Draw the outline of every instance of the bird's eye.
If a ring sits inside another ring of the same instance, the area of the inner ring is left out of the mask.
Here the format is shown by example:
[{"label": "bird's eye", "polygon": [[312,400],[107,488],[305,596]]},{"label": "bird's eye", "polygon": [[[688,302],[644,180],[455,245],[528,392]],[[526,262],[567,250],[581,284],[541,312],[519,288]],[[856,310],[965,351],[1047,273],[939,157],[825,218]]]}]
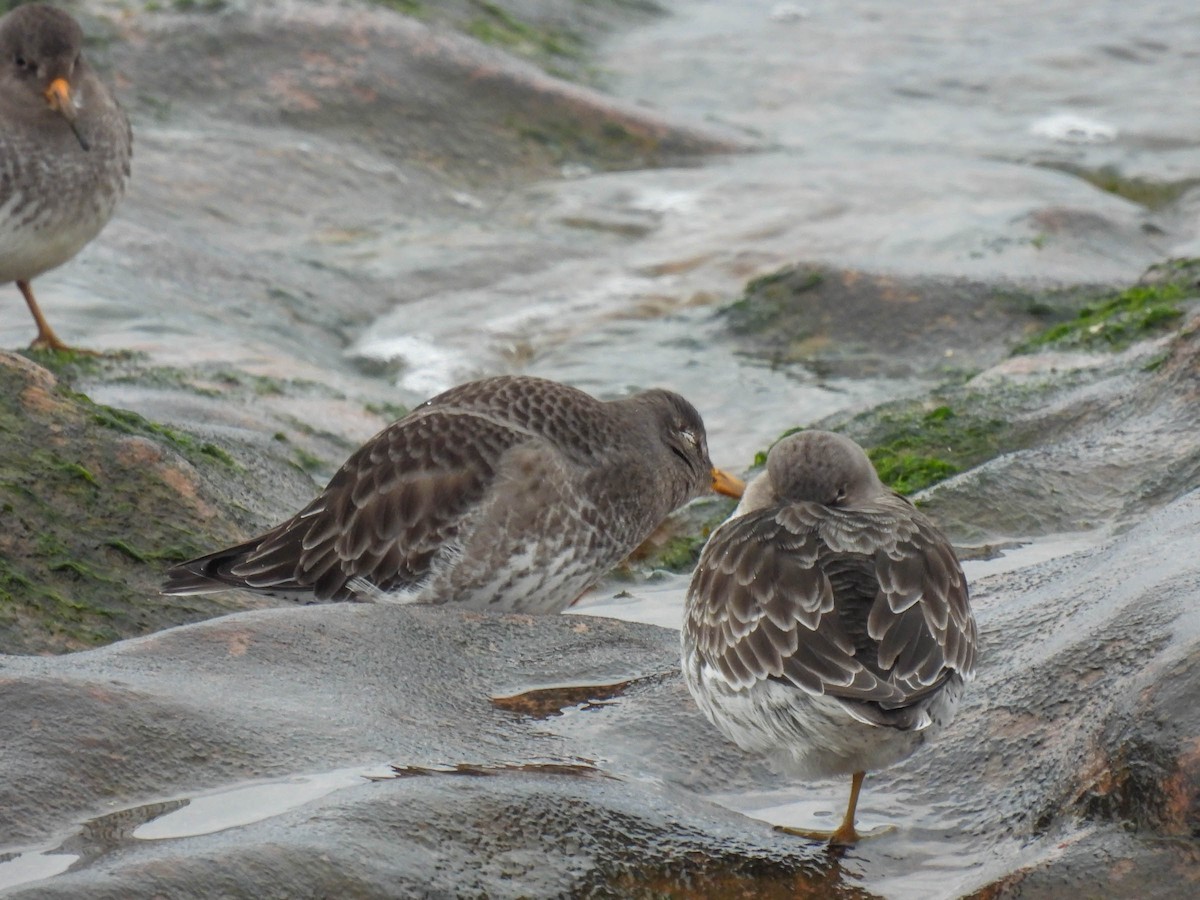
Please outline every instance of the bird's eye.
[{"label": "bird's eye", "polygon": [[839,485],[835,495],[826,505],[831,506],[835,506],[845,499],[847,492],[846,485]]},{"label": "bird's eye", "polygon": [[15,63],[18,68],[22,69],[26,69],[29,65],[26,59],[22,56],[18,54],[15,58]]},{"label": "bird's eye", "polygon": [[687,428],[683,428],[678,432],[688,444],[695,448],[699,449],[699,441],[694,431]]}]

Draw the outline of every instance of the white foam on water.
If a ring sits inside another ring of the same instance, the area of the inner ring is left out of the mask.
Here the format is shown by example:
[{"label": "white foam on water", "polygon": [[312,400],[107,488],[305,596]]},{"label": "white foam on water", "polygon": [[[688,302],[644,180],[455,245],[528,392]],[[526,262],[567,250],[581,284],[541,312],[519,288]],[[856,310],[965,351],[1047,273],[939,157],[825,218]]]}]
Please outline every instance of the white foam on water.
[{"label": "white foam on water", "polygon": [[1030,132],[1035,136],[1047,138],[1058,142],[1074,144],[1093,144],[1110,143],[1118,137],[1118,128],[1110,123],[1088,118],[1072,113],[1062,112],[1052,114],[1036,120],[1030,127]]},{"label": "white foam on water", "polygon": [[400,361],[404,367],[398,379],[399,385],[418,394],[431,396],[462,380],[462,373],[470,371],[471,363],[466,356],[440,341],[425,335],[393,334],[363,341],[352,349],[352,355],[390,363]]}]

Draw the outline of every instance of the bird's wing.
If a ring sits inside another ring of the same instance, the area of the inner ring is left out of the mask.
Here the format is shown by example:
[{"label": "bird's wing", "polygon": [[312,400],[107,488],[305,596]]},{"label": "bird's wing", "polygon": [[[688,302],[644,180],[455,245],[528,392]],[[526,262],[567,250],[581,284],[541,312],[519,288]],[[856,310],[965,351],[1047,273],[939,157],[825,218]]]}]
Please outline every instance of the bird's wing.
[{"label": "bird's wing", "polygon": [[[969,667],[974,645],[974,625],[967,606],[965,582],[948,545],[941,539],[929,553],[922,551],[931,535],[920,529],[897,528],[898,522],[876,517],[855,523],[853,514],[829,510],[808,502],[760,510],[725,522],[713,533],[700,559],[690,587],[685,625],[703,658],[735,687],[743,688],[765,679],[783,680],[807,692],[894,710],[918,701],[939,686],[948,668]],[[854,627],[855,612],[868,620],[864,627]]]},{"label": "bird's wing", "polygon": [[878,664],[890,673],[890,681],[904,692],[908,702],[940,683],[951,670],[967,680],[973,676],[977,634],[964,574],[949,542],[924,516],[915,510],[901,518],[900,526],[892,532],[892,540],[879,548],[874,560],[879,589],[867,618],[867,633],[878,645]]},{"label": "bird's wing", "polygon": [[424,409],[390,426],[349,457],[322,494],[297,515],[268,533],[226,571],[245,586],[261,590],[298,588],[311,590],[316,599],[345,598],[349,581],[360,579],[383,591],[417,586],[427,576],[434,557],[456,539],[464,522],[489,489],[504,454],[514,446],[536,438],[527,431],[493,417],[460,410],[436,408]]},{"label": "bird's wing", "polygon": [[710,537],[690,584],[686,627],[703,659],[738,689],[766,679],[784,680],[811,694],[844,693],[865,700],[895,699],[895,690],[855,658],[856,649],[835,608],[835,588],[818,562],[828,552],[817,519],[794,506],[760,510],[724,522]]}]

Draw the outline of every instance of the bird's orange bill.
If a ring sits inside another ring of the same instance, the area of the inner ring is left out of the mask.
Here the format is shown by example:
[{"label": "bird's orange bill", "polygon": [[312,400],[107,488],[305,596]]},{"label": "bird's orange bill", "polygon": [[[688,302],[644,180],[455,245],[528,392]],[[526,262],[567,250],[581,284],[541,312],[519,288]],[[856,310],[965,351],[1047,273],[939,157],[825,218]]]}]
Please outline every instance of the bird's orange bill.
[{"label": "bird's orange bill", "polygon": [[720,469],[714,467],[712,471],[712,489],[716,492],[734,498],[741,498],[745,489],[745,483],[740,479]]},{"label": "bird's orange bill", "polygon": [[61,115],[67,122],[81,146],[86,152],[91,146],[79,130],[76,119],[78,109],[71,92],[69,83],[62,77],[53,80],[45,92],[45,97],[50,108]]}]

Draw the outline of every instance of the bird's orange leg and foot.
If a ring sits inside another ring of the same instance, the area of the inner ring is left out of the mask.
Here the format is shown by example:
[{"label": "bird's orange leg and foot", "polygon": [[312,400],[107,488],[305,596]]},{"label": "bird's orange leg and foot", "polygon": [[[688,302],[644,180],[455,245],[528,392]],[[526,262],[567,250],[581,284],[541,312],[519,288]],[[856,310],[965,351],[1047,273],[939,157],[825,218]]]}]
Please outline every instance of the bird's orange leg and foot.
[{"label": "bird's orange leg and foot", "polygon": [[776,830],[792,835],[809,839],[828,842],[832,846],[850,846],[865,838],[876,837],[894,830],[894,826],[886,826],[862,836],[855,828],[855,817],[857,804],[866,772],[855,772],[852,777],[851,790],[846,812],[842,822],[834,831],[790,828],[786,826],[776,826]]},{"label": "bird's orange leg and foot", "polygon": [[38,335],[30,345],[30,349],[37,350],[43,350],[64,351],[89,355],[98,355],[95,351],[83,350],[71,347],[60,339],[46,320],[37,303],[30,282],[26,280],[18,280],[16,283],[27,303],[38,328]]}]

